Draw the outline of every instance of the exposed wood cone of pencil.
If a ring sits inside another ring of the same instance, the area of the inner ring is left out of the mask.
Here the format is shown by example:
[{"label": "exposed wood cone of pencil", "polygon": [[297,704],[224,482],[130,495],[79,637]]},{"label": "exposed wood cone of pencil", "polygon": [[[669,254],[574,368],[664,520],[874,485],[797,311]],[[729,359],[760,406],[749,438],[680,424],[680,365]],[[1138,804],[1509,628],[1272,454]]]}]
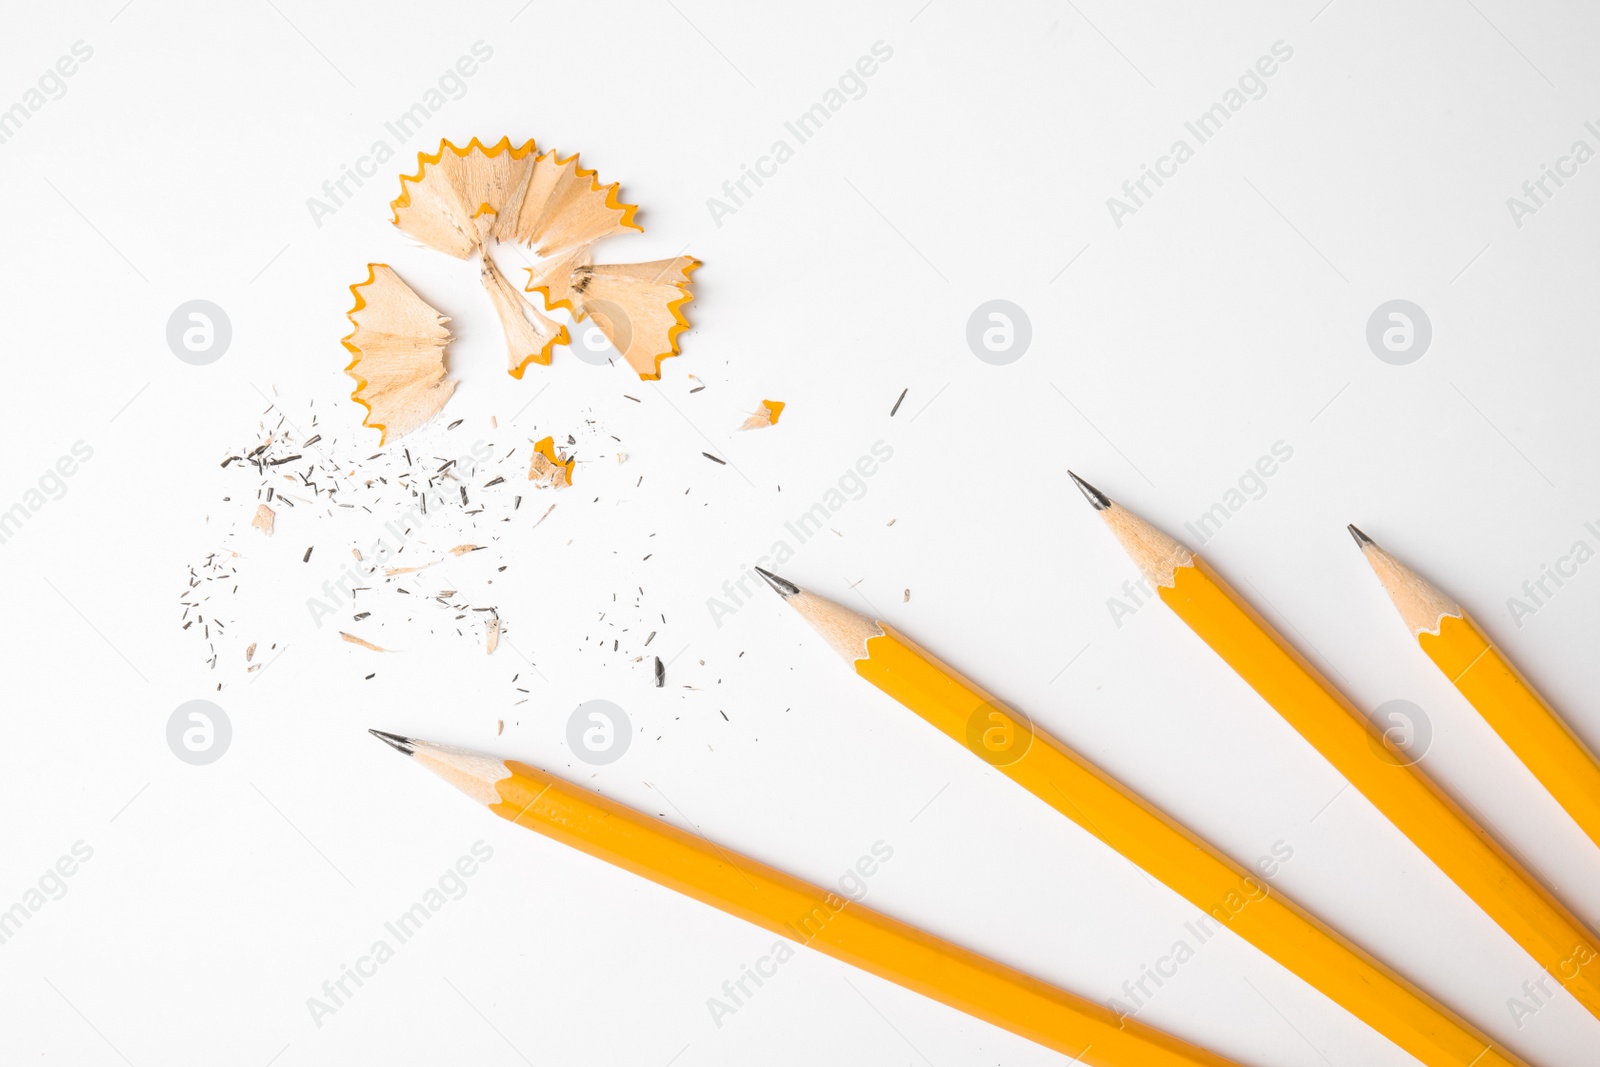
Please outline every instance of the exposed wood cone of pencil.
[{"label": "exposed wood cone of pencil", "polygon": [[1595,844],[1600,846],[1600,761],[1465,612],[1459,604],[1396,559],[1355,526],[1347,527],[1419,646]]},{"label": "exposed wood cone of pencil", "polygon": [[1436,1000],[1187,829],[881,620],[873,619],[803,589],[788,580],[757,568],[762,577],[864,678],[1203,911],[1212,922],[1229,929],[1428,1067],[1502,1067],[1524,1063]]},{"label": "exposed wood cone of pencil", "polygon": [[1600,955],[1594,934],[1413,761],[1398,757],[1384,733],[1197,555],[1073,474],[1072,478],[1161,598],[1215,652],[1492,919],[1594,1016],[1600,1019]]},{"label": "exposed wood cone of pencil", "polygon": [[1079,997],[567,781],[527,765],[373,729],[370,733],[442,778],[500,817],[765,929],[1095,1067],[1239,1067],[1234,1062]]}]

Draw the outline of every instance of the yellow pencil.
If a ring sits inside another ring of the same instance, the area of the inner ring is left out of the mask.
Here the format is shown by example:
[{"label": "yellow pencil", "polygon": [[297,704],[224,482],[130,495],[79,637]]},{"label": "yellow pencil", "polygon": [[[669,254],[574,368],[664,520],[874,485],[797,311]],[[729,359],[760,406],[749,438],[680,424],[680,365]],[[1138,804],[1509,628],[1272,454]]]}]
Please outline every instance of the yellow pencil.
[{"label": "yellow pencil", "polygon": [[858,674],[1157,879],[1429,1067],[1502,1067],[1523,1062],[1412,984],[1212,846],[888,625],[803,590],[790,581],[756,568],[769,584],[849,662]]},{"label": "yellow pencil", "polygon": [[1353,525],[1348,528],[1419,645],[1596,845],[1600,845],[1600,762],[1456,602],[1401,563]]},{"label": "yellow pencil", "polygon": [[998,963],[528,765],[372,729],[375,735],[503,818],[801,944],[1096,1067],[1238,1067],[1230,1061]]},{"label": "yellow pencil", "polygon": [[1390,751],[1384,734],[1208,566],[1185,547],[1073,475],[1074,480],[1165,603],[1243,679],[1519,945],[1566,988],[1592,1014],[1600,1018],[1600,958],[1594,937],[1586,927],[1414,763],[1378,755]]}]

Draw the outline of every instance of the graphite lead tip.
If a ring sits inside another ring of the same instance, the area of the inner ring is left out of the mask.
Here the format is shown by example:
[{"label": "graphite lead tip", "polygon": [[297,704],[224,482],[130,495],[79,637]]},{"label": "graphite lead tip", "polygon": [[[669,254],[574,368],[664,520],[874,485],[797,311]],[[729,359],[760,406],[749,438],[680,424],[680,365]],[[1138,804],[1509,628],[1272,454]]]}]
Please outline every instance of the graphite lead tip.
[{"label": "graphite lead tip", "polygon": [[786,599],[800,593],[799,587],[785,579],[759,567],[753,568],[778,594]]},{"label": "graphite lead tip", "polygon": [[1100,491],[1069,470],[1068,474],[1092,506],[1098,511],[1108,510],[1112,505],[1112,501]]},{"label": "graphite lead tip", "polygon": [[409,756],[414,755],[415,749],[410,739],[401,735],[369,728],[369,733],[383,741],[398,751]]},{"label": "graphite lead tip", "polygon": [[1357,544],[1363,548],[1374,543],[1374,541],[1357,527],[1353,524],[1348,524],[1347,528],[1350,533]]}]

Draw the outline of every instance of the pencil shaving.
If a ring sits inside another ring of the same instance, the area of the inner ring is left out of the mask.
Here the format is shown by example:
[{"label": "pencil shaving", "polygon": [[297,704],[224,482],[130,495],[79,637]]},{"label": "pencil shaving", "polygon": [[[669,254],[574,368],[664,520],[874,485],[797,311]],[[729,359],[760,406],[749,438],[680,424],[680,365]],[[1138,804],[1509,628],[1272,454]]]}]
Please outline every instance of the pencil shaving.
[{"label": "pencil shaving", "polygon": [[388,650],[351,634],[340,631],[340,636],[344,641],[375,652],[387,652]]},{"label": "pencil shaving", "polygon": [[487,655],[492,655],[497,649],[500,637],[501,624],[498,617],[493,617],[488,622],[486,626],[485,651]]},{"label": "pencil shaving", "polygon": [[263,534],[270,537],[274,532],[276,512],[265,504],[259,504],[251,523],[252,527],[261,530]]},{"label": "pencil shaving", "polygon": [[745,431],[769,427],[776,424],[785,406],[783,401],[763,400],[757,410],[748,417],[739,429]]},{"label": "pencil shaving", "polygon": [[559,489],[570,486],[572,471],[576,461],[563,455],[559,457],[555,450],[552,437],[548,436],[535,443],[533,454],[531,458],[528,479],[540,488],[549,487]]},{"label": "pencil shaving", "polygon": [[[699,262],[687,257],[654,263],[596,267],[590,261],[591,246],[604,237],[643,229],[632,221],[636,207],[617,200],[618,183],[601,186],[593,171],[581,168],[576,154],[563,159],[554,151],[538,154],[533,140],[514,147],[506,137],[489,147],[474,138],[461,148],[444,139],[435,154],[419,154],[417,174],[401,177],[401,194],[392,204],[394,225],[428,246],[460,259],[479,258],[481,280],[506,330],[510,375],[520,379],[529,363],[550,364],[553,346],[570,342],[566,328],[543,313],[563,307],[581,321],[589,316],[642,378],[659,378],[659,361],[678,352],[676,335],[689,325],[679,309],[689,301],[688,274]],[[524,291],[542,294],[543,311],[517,293],[492,258],[490,247],[504,241],[528,246],[536,258]]]},{"label": "pencil shaving", "polygon": [[679,353],[678,335],[690,326],[683,309],[693,298],[690,288],[690,275],[701,263],[688,255],[672,259],[633,264],[583,265],[573,270],[566,297],[554,303],[532,269],[527,290],[544,293],[548,307],[567,306],[578,321],[590,318],[642,380],[659,380],[661,361]]},{"label": "pencil shaving", "polygon": [[457,381],[445,378],[445,350],[451,336],[443,324],[448,320],[419,297],[385,264],[369,264],[369,278],[350,287],[356,303],[347,316],[355,329],[341,341],[354,358],[344,369],[358,384],[351,398],[368,410],[362,424],[380,430],[380,444],[419,428],[440,411],[453,392]]}]

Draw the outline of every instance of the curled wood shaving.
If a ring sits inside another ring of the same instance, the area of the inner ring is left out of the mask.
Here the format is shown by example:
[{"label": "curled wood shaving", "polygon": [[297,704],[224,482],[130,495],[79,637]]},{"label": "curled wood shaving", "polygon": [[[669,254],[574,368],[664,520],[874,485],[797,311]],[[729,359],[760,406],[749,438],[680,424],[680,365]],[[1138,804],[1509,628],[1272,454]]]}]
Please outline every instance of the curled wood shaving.
[{"label": "curled wood shaving", "polygon": [[341,341],[354,358],[344,370],[358,383],[350,397],[368,409],[362,424],[381,430],[380,444],[418,428],[435,416],[452,394],[457,382],[445,378],[445,350],[451,336],[443,324],[448,320],[419,297],[387,264],[369,264],[369,278],[350,287],[356,303],[347,316],[355,329]]},{"label": "curled wood shaving", "polygon": [[[672,259],[635,264],[580,265],[572,273],[569,298],[560,305],[570,307],[579,321],[589,317],[643,380],[659,380],[661,361],[679,353],[678,335],[690,326],[683,309],[692,299],[690,274],[702,264],[688,255]],[[532,271],[528,291],[546,291]]]},{"label": "curled wood shaving", "polygon": [[417,174],[401,177],[401,194],[392,204],[395,226],[429,246],[460,259],[479,259],[481,280],[496,309],[506,333],[510,374],[520,379],[528,363],[550,364],[553,346],[570,342],[567,330],[519,295],[505,278],[488,250],[494,241],[528,245],[536,259],[524,291],[541,293],[544,311],[566,309],[579,321],[591,317],[641,378],[658,379],[660,360],[678,353],[677,335],[689,326],[680,309],[690,300],[688,274],[700,264],[690,257],[644,264],[593,266],[590,248],[601,238],[642,229],[633,220],[636,207],[617,200],[617,183],[601,186],[593,171],[580,167],[576,154],[563,159],[553,151],[539,155],[532,139],[516,147],[506,138],[487,146],[474,138],[462,148],[443,140],[434,154],[419,154]]}]

